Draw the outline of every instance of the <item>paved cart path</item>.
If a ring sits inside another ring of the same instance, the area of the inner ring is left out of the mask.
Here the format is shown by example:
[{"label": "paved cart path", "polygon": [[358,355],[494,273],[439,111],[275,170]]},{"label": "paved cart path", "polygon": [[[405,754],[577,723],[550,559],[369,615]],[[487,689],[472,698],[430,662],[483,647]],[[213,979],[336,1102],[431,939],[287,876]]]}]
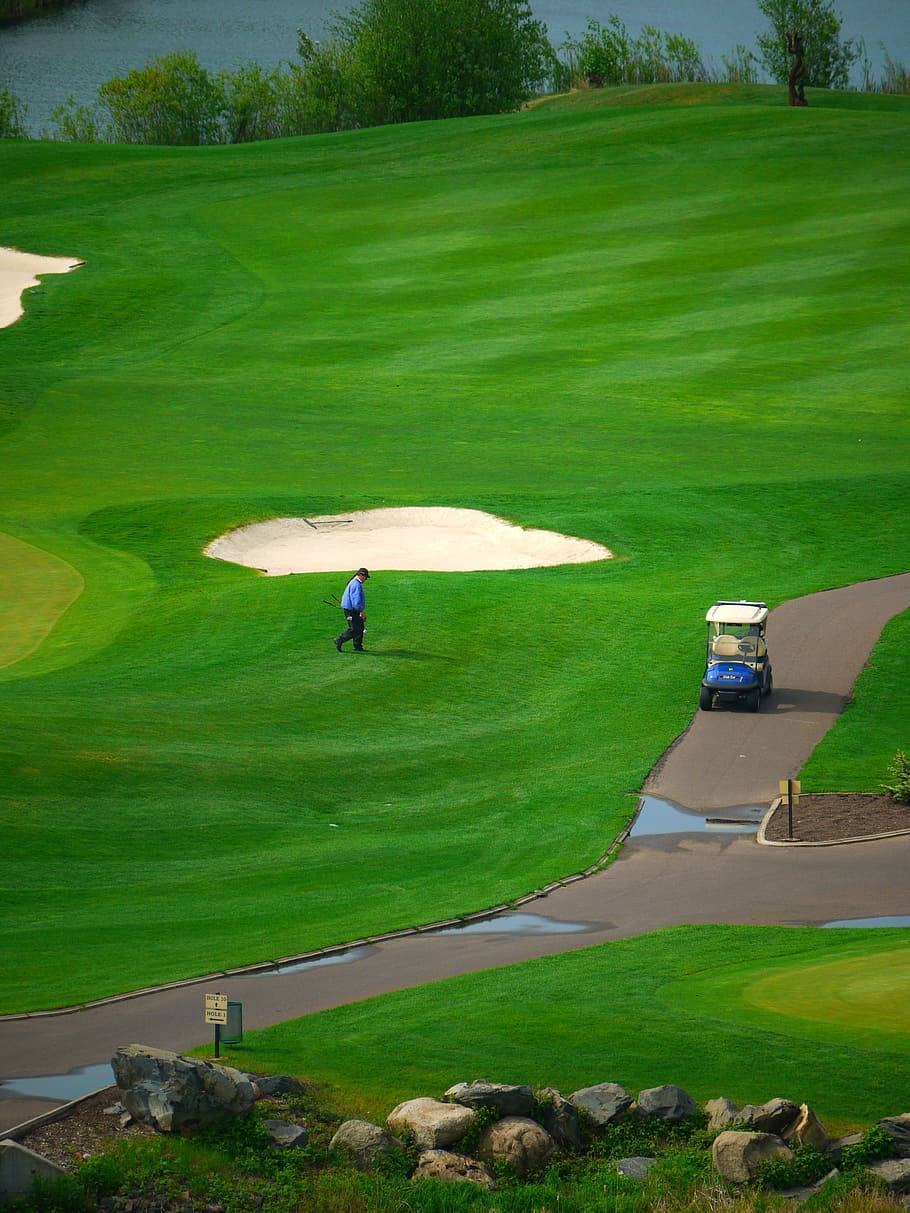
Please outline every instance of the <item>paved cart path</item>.
[{"label": "paved cart path", "polygon": [[[524,909],[549,919],[549,933],[516,933],[494,923],[455,934],[409,936],[362,948],[347,959],[278,975],[222,978],[211,986],[243,1002],[244,1027],[256,1028],[321,1009],[445,977],[579,948],[680,923],[730,923],[814,925],[833,920],[910,913],[910,836],[845,846],[799,849],[758,847],[751,836],[699,832],[634,836],[607,871],[559,889]],[[885,621],[910,606],[910,573],[794,600],[771,613],[769,640],[778,691],[758,715],[735,709],[701,712],[648,781],[647,791],[693,808],[770,802],[779,778],[795,774],[841,709]],[[66,1073],[74,1068],[107,1061],[118,1044],[138,1042],[180,1051],[211,1038],[201,1019],[204,986],[193,985],[52,1017],[0,1021],[0,1072],[5,1078]],[[13,1095],[0,1087],[0,1131],[61,1103]],[[559,934],[560,924],[573,924],[584,929]]]}]

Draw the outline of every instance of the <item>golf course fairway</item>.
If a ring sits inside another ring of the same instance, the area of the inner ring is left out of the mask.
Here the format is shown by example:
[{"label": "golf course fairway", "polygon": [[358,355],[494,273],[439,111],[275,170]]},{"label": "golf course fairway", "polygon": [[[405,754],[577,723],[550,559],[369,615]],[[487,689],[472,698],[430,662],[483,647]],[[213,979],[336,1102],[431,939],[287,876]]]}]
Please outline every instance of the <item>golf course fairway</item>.
[{"label": "golf course fairway", "polygon": [[[908,99],[832,94],[790,111],[779,89],[648,91],[648,104],[566,100],[515,114],[234,146],[185,149],[0,141],[5,206],[0,245],[85,262],[25,293],[25,316],[0,332],[0,531],[14,589],[2,591],[0,810],[1,1011],[61,1006],[465,913],[514,898],[596,861],[630,817],[646,774],[689,721],[698,701],[704,608],[720,597],[778,602],[824,588],[906,572],[910,518],[907,393],[910,129]],[[266,520],[406,506],[462,508],[603,545],[615,558],[592,564],[462,573],[368,567],[366,654],[335,653],[340,613],[324,604],[349,573],[272,577],[204,557],[205,546],[231,529]],[[890,698],[857,698],[844,780],[875,791],[910,722],[906,645],[893,645]],[[834,790],[823,768],[802,786]]]}]

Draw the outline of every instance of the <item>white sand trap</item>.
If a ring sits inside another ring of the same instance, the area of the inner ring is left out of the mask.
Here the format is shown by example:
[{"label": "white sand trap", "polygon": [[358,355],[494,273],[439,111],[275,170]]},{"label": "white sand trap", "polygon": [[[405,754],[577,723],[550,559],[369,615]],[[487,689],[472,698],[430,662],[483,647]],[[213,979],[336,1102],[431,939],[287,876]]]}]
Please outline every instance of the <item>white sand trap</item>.
[{"label": "white sand trap", "polygon": [[408,507],[364,511],[341,515],[273,519],[232,530],[209,544],[205,550],[207,556],[258,569],[270,576],[319,572],[350,572],[361,566],[374,570],[465,571],[516,569],[593,562],[612,558],[611,551],[597,543],[544,530],[526,530],[476,509]]},{"label": "white sand trap", "polygon": [[25,290],[40,284],[38,275],[68,272],[84,264],[81,260],[70,258],[46,257],[25,253],[12,248],[0,247],[0,327],[8,327],[23,315],[21,296]]}]

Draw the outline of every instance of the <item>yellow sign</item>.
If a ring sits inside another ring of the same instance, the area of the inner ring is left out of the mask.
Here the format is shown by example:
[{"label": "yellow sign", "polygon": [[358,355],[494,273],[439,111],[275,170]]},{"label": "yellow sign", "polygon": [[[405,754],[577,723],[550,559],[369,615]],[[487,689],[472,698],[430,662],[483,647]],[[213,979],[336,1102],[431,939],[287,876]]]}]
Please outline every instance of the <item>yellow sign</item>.
[{"label": "yellow sign", "polygon": [[800,781],[796,780],[779,780],[779,786],[780,796],[786,799],[792,792],[792,802],[795,806],[799,801],[799,796],[801,788]]},{"label": "yellow sign", "polygon": [[205,996],[205,1022],[211,1024],[227,1024],[228,1016],[228,996],[217,993],[212,994],[208,993]]}]

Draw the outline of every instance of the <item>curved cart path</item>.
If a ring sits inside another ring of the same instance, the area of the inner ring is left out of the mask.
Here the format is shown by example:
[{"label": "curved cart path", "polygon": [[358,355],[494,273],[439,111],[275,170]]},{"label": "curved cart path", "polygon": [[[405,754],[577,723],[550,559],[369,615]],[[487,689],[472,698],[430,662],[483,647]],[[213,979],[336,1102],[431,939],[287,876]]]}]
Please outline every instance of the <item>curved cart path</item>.
[{"label": "curved cart path", "polygon": [[[574,933],[518,934],[488,923],[481,932],[407,936],[360,949],[345,962],[313,965],[280,975],[236,976],[50,1017],[0,1021],[0,1072],[5,1078],[66,1073],[74,1068],[107,1061],[118,1044],[137,1042],[182,1051],[211,1038],[202,1020],[203,991],[214,988],[243,1003],[244,1027],[257,1028],[317,1010],[465,972],[499,966],[681,923],[727,922],[757,924],[812,925],[838,919],[910,913],[910,836],[816,849],[761,848],[752,837],[699,831],[635,836],[606,871],[556,890],[525,909],[559,924],[585,924]],[[780,778],[795,774],[845,703],[858,672],[888,618],[910,607],[910,573],[794,600],[772,612],[769,639],[778,691],[758,715],[735,709],[701,713],[648,780],[647,791],[695,808],[770,802]],[[0,1086],[0,1131],[63,1102],[7,1095]]]}]

